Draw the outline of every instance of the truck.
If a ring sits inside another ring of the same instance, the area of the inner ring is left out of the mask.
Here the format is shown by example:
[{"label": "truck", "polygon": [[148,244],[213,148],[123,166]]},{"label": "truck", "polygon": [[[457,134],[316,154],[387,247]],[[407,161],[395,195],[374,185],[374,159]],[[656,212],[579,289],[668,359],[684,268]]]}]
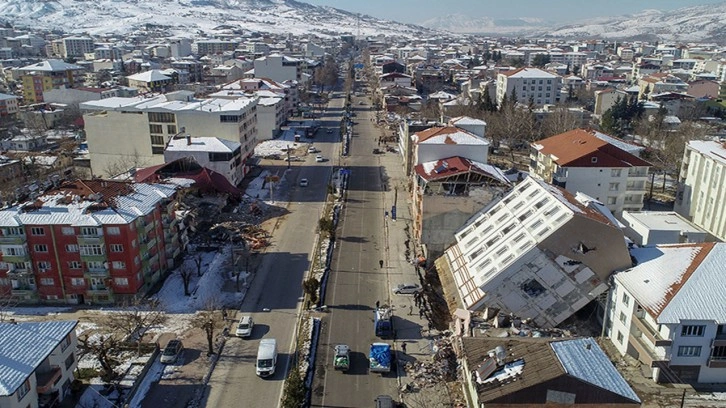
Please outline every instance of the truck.
[{"label": "truck", "polygon": [[387,373],[391,371],[392,362],[393,358],[392,349],[389,344],[376,342],[371,344],[369,356],[369,368],[370,372],[374,372]]},{"label": "truck", "polygon": [[333,364],[335,370],[347,371],[350,366],[350,349],[347,345],[343,344],[339,344],[335,346],[335,353],[333,359]]},{"label": "truck", "polygon": [[268,339],[262,339],[259,344],[256,363],[256,374],[261,377],[274,376],[277,356],[276,339],[272,338]]},{"label": "truck", "polygon": [[383,307],[376,308],[375,312],[374,321],[374,328],[376,336],[382,338],[388,338],[392,337],[393,333],[392,318],[392,312],[390,308],[386,306],[381,306]]}]

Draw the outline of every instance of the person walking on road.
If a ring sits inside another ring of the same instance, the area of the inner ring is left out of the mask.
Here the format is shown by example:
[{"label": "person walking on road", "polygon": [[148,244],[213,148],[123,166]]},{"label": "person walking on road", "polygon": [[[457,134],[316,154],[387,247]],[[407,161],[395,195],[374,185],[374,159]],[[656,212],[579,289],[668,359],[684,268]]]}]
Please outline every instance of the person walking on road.
[{"label": "person walking on road", "polygon": [[407,345],[404,341],[401,346],[401,350],[402,350],[405,355],[407,352],[406,347],[407,349]]},{"label": "person walking on road", "polygon": [[384,265],[384,261],[383,260],[379,260],[380,269],[381,267],[382,269]]},{"label": "person walking on road", "polygon": [[381,303],[377,300],[375,304],[376,309],[379,309],[380,304]]},{"label": "person walking on road", "polygon": [[413,307],[411,304],[409,307],[409,314],[407,315],[412,316],[412,311]]}]

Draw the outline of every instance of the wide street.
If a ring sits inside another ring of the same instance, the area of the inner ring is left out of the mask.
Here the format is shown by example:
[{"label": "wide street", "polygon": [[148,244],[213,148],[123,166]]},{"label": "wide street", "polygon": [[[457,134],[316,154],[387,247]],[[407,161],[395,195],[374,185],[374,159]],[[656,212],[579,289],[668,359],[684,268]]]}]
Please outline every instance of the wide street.
[{"label": "wide street", "polygon": [[[339,120],[344,100],[339,98],[330,100],[328,115],[321,118],[322,128],[312,141],[326,161],[316,163],[314,154],[308,154],[303,162],[293,162],[285,178],[289,186],[289,196],[279,198],[277,205],[287,206],[288,214],[278,218],[271,245],[264,252],[254,280],[236,317],[243,315],[252,315],[255,322],[253,333],[250,339],[228,338],[222,354],[210,380],[202,405],[210,407],[273,407],[278,405],[281,396],[283,381],[289,368],[297,320],[302,292],[301,282],[310,265],[310,255],[313,249],[318,220],[321,216],[327,188],[335,161],[330,159],[339,155]],[[275,374],[269,378],[259,378],[255,372],[255,361],[259,340],[263,338],[273,338],[277,340],[279,354]],[[301,178],[306,178],[310,181],[307,187],[298,186]],[[283,172],[286,165],[283,161],[279,171]],[[330,128],[334,131],[329,135],[326,128]]]}]

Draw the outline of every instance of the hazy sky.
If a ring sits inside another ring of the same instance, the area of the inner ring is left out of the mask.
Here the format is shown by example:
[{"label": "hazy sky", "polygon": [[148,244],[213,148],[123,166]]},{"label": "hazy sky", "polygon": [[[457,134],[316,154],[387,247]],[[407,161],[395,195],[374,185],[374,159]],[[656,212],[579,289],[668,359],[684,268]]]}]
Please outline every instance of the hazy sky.
[{"label": "hazy sky", "polygon": [[438,15],[461,14],[477,17],[484,16],[494,18],[534,17],[557,22],[564,22],[594,17],[630,14],[647,9],[670,10],[688,6],[723,3],[725,0],[615,0],[586,2],[582,0],[516,0],[512,1],[492,0],[299,0],[310,4],[330,6],[349,11],[407,23],[419,23]]}]

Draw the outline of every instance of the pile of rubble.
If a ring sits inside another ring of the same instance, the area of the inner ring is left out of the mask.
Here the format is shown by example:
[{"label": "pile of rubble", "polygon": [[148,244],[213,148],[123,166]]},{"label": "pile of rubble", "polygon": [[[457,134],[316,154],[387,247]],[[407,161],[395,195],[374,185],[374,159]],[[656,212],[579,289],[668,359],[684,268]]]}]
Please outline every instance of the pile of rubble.
[{"label": "pile of rubble", "polygon": [[456,380],[457,376],[457,361],[455,352],[452,346],[450,337],[444,337],[434,340],[433,347],[434,353],[431,361],[422,361],[408,362],[404,367],[407,373],[412,379],[416,386],[421,387],[431,387],[442,381],[448,382]]}]

